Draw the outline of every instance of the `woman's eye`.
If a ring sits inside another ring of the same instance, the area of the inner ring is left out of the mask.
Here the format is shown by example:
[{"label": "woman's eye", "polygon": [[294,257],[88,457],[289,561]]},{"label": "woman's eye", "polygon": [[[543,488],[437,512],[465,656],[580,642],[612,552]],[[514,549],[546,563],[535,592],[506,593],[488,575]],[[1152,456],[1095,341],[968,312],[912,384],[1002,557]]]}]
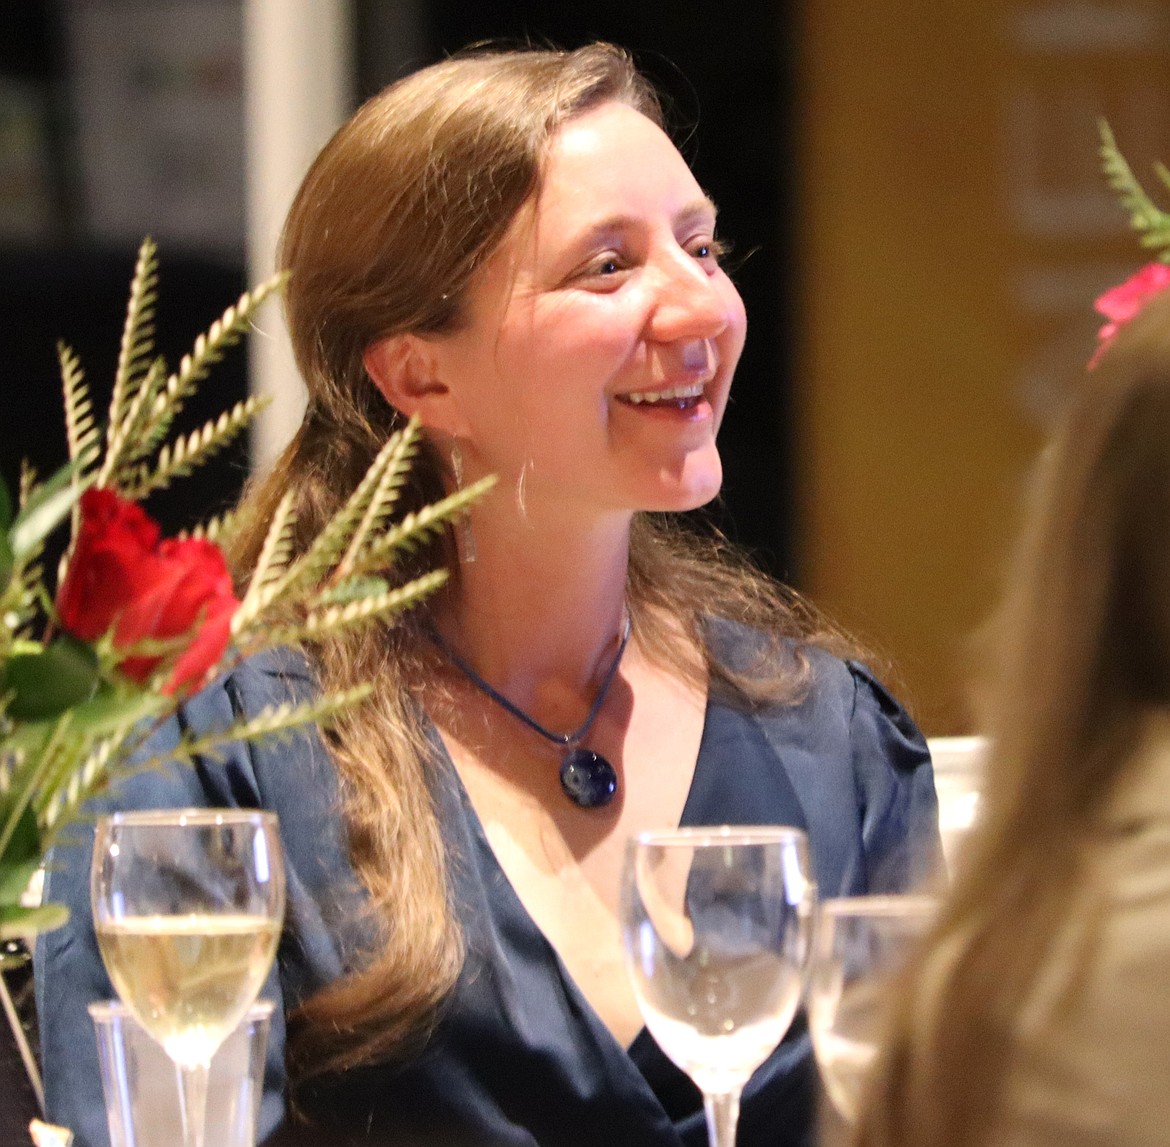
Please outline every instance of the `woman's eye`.
[{"label": "woman's eye", "polygon": [[585,284],[604,285],[607,289],[618,284],[624,274],[630,267],[630,261],[619,253],[610,252],[598,255],[584,264],[571,276],[570,281]]},{"label": "woman's eye", "polygon": [[623,265],[620,259],[616,256],[609,255],[600,259],[593,264],[590,269],[590,273],[603,276],[611,276],[617,274],[623,269]]},{"label": "woman's eye", "polygon": [[695,242],[691,249],[692,256],[701,261],[710,261],[717,264],[725,252],[725,247],[720,241],[712,238]]}]

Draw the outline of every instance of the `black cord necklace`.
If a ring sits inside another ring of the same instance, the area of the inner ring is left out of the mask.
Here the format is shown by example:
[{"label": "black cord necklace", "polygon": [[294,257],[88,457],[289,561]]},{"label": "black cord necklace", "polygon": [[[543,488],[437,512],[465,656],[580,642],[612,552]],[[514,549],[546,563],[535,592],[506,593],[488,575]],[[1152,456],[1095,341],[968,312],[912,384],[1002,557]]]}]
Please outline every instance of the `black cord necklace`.
[{"label": "black cord necklace", "polygon": [[480,676],[446,641],[435,629],[430,630],[431,638],[447,657],[480,691],[537,734],[565,750],[559,773],[562,790],[571,801],[582,808],[602,807],[610,803],[617,791],[618,783],[616,770],[606,758],[581,744],[601,709],[618,669],[631,633],[631,622],[627,614],[618,649],[583,723],[573,733],[561,734],[550,731],[517,706]]}]

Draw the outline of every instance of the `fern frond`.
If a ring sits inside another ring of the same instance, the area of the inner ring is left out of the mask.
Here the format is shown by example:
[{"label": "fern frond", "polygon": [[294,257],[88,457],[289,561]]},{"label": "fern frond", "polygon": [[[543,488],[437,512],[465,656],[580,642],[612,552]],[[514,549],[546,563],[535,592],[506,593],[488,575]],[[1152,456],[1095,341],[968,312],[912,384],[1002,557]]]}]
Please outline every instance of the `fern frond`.
[{"label": "fern frond", "polygon": [[317,607],[339,604],[344,604],[364,598],[370,598],[387,591],[390,587],[384,578],[353,576],[332,585],[316,598],[315,603]]},{"label": "fern frond", "polygon": [[291,548],[295,514],[293,507],[296,491],[288,490],[274,512],[243,599],[232,620],[232,635],[240,634],[272,601],[279,583],[284,578]]},{"label": "fern frond", "polygon": [[373,488],[367,505],[351,536],[347,546],[331,577],[332,582],[347,577],[355,570],[357,561],[372,533],[380,528],[392,511],[404,482],[411,461],[417,451],[418,421],[412,418],[402,433],[391,437],[379,455],[378,464],[381,472]]},{"label": "fern frond", "polygon": [[1170,247],[1170,214],[1161,210],[1145,191],[1117,146],[1115,138],[1107,122],[1101,119],[1098,124],[1100,136],[1100,156],[1103,170],[1110,188],[1116,192],[1123,207],[1129,215],[1131,227],[1141,235],[1140,243],[1147,248]]},{"label": "fern frond", "polygon": [[1170,192],[1170,171],[1162,161],[1156,161],[1153,166],[1156,174],[1166,189]]},{"label": "fern frond", "polygon": [[282,289],[288,277],[285,272],[274,276],[251,291],[247,291],[198,337],[191,352],[182,358],[178,370],[167,377],[165,384],[155,398],[135,450],[135,456],[140,458],[154,450],[165,437],[186,399],[228,348],[240,341],[257,309],[273,294]]},{"label": "fern frond", "polygon": [[265,708],[258,714],[244,721],[236,723],[221,731],[180,742],[177,752],[173,749],[169,755],[191,758],[214,751],[223,745],[281,734],[306,725],[326,725],[344,710],[366,699],[372,691],[372,685],[363,685],[349,689],[335,692],[304,702],[287,702]]},{"label": "fern frond", "polygon": [[156,244],[147,236],[140,246],[131,285],[109,411],[107,433],[107,450],[114,446],[114,437],[122,426],[128,404],[143,379],[153,347],[155,305],[157,300],[158,268]]},{"label": "fern frond", "polygon": [[97,448],[100,435],[94,419],[91,399],[79,358],[73,350],[63,342],[58,342],[57,349],[63,387],[69,461],[76,461],[84,454]]},{"label": "fern frond", "polygon": [[26,458],[21,460],[18,487],[18,505],[22,510],[27,504],[37,483],[37,471]]},{"label": "fern frond", "polygon": [[139,468],[142,478],[134,484],[122,486],[125,497],[140,501],[153,491],[166,487],[174,478],[188,475],[233,440],[268,402],[267,398],[249,397],[185,437],[163,447],[152,470],[148,467]]},{"label": "fern frond", "polygon": [[390,436],[349,498],[324,527],[306,551],[293,563],[278,590],[282,595],[315,585],[343,555],[350,539],[366,516],[384,476],[394,461],[407,451],[417,432],[418,422],[412,419],[406,427]]},{"label": "fern frond", "polygon": [[115,728],[92,744],[83,760],[51,791],[44,794],[38,810],[38,822],[42,830],[42,844],[47,849],[55,840],[59,827],[74,821],[80,814],[84,805],[101,792],[108,784],[110,771],[116,768],[134,728],[134,721],[119,728]]},{"label": "fern frond", "polygon": [[164,753],[135,759],[130,764],[116,763],[97,774],[90,791],[82,795],[79,803],[83,804],[115,779],[119,781],[142,773],[156,771],[175,763],[189,765],[201,758],[219,758],[224,746],[269,736],[279,736],[308,725],[326,727],[342,712],[366,699],[373,690],[369,684],[330,693],[307,702],[287,702],[267,707],[253,717],[235,722],[223,729],[197,735],[185,735]]},{"label": "fern frond", "polygon": [[311,610],[304,619],[293,625],[278,625],[264,629],[264,644],[294,645],[319,639],[411,607],[440,587],[448,578],[448,570],[442,569],[426,573],[403,586],[341,605],[333,605]]},{"label": "fern frond", "polygon": [[[83,806],[107,787],[112,769],[123,770],[118,766],[134,727],[134,722],[112,730],[92,744],[87,754],[75,769],[54,789],[44,794],[38,810],[38,822],[42,830],[42,844],[46,849],[55,841],[59,827],[73,822],[81,813]],[[124,768],[126,775],[138,771],[134,768]]]},{"label": "fern frond", "polygon": [[22,571],[21,575],[12,579],[0,595],[0,661],[5,661],[17,644],[30,634],[38,618],[35,595],[25,579],[26,574]]},{"label": "fern frond", "polygon": [[212,542],[217,542],[229,536],[237,522],[237,514],[233,511],[228,511],[213,517],[187,531],[181,531],[178,536],[181,540],[186,538],[206,540]]},{"label": "fern frond", "polygon": [[[85,769],[96,750],[91,739],[65,737],[51,769],[45,774],[31,803],[39,823],[43,824],[47,810],[55,801]],[[112,754],[117,745],[112,742],[106,754]],[[121,731],[122,738],[131,731],[128,727]],[[101,742],[109,739],[102,737]]]},{"label": "fern frond", "polygon": [[30,626],[36,618],[37,608],[37,590],[41,583],[42,567],[35,554],[29,564],[16,571],[0,598],[0,619],[3,623],[3,630],[17,636]]},{"label": "fern frond", "polygon": [[333,693],[306,703],[287,703],[268,707],[252,718],[236,722],[223,729],[197,736],[185,735],[164,753],[127,761],[122,755],[131,727],[112,733],[95,746],[64,787],[47,800],[41,818],[44,848],[55,842],[61,828],[76,821],[86,804],[116,780],[120,782],[143,773],[154,772],[174,764],[191,765],[200,757],[217,758],[225,745],[266,736],[280,736],[305,725],[327,726],[341,711],[367,698],[372,688],[367,685]]},{"label": "fern frond", "polygon": [[15,771],[3,803],[3,815],[0,819],[0,856],[4,855],[19,821],[25,810],[34,800],[41,790],[45,778],[60,767],[62,758],[72,752],[65,736],[71,720],[67,712],[57,720],[43,745],[33,757],[25,760],[22,767]]},{"label": "fern frond", "polygon": [[467,510],[471,504],[495,484],[496,476],[490,475],[418,511],[408,514],[377,537],[355,565],[353,573],[384,569],[392,561],[393,555],[399,549],[409,552],[439,532],[447,523]]},{"label": "fern frond", "polygon": [[107,449],[97,480],[98,485],[121,489],[123,484],[134,484],[138,471],[130,469],[131,464],[145,453],[142,447],[143,428],[149,416],[150,411],[166,379],[165,361],[160,357],[153,360],[142,377],[133,395],[126,404],[120,425],[107,427]]}]

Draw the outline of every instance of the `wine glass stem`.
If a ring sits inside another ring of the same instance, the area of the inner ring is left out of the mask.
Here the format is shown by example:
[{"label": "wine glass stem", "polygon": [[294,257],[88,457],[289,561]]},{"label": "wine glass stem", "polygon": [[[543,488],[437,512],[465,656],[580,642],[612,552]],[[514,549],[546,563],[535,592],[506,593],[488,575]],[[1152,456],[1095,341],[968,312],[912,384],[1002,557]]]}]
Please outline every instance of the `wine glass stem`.
[{"label": "wine glass stem", "polygon": [[704,1106],[710,1147],[734,1147],[740,1106],[740,1090],[731,1092],[704,1095]]},{"label": "wine glass stem", "polygon": [[180,1088],[181,1109],[183,1132],[183,1147],[204,1147],[204,1134],[208,1089],[209,1065],[177,1065]]}]

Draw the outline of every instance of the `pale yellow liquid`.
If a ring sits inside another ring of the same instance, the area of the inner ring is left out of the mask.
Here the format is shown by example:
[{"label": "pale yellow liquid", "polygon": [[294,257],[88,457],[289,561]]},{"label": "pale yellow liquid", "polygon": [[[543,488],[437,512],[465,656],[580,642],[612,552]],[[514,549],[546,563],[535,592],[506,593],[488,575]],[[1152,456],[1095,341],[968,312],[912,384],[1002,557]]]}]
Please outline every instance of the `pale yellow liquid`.
[{"label": "pale yellow liquid", "polygon": [[104,961],[118,995],[140,1022],[177,1063],[189,1066],[207,1063],[228,1034],[241,1021],[257,995],[273,959],[280,928],[279,922],[262,915],[203,915],[127,917],[102,923],[96,931]]}]

